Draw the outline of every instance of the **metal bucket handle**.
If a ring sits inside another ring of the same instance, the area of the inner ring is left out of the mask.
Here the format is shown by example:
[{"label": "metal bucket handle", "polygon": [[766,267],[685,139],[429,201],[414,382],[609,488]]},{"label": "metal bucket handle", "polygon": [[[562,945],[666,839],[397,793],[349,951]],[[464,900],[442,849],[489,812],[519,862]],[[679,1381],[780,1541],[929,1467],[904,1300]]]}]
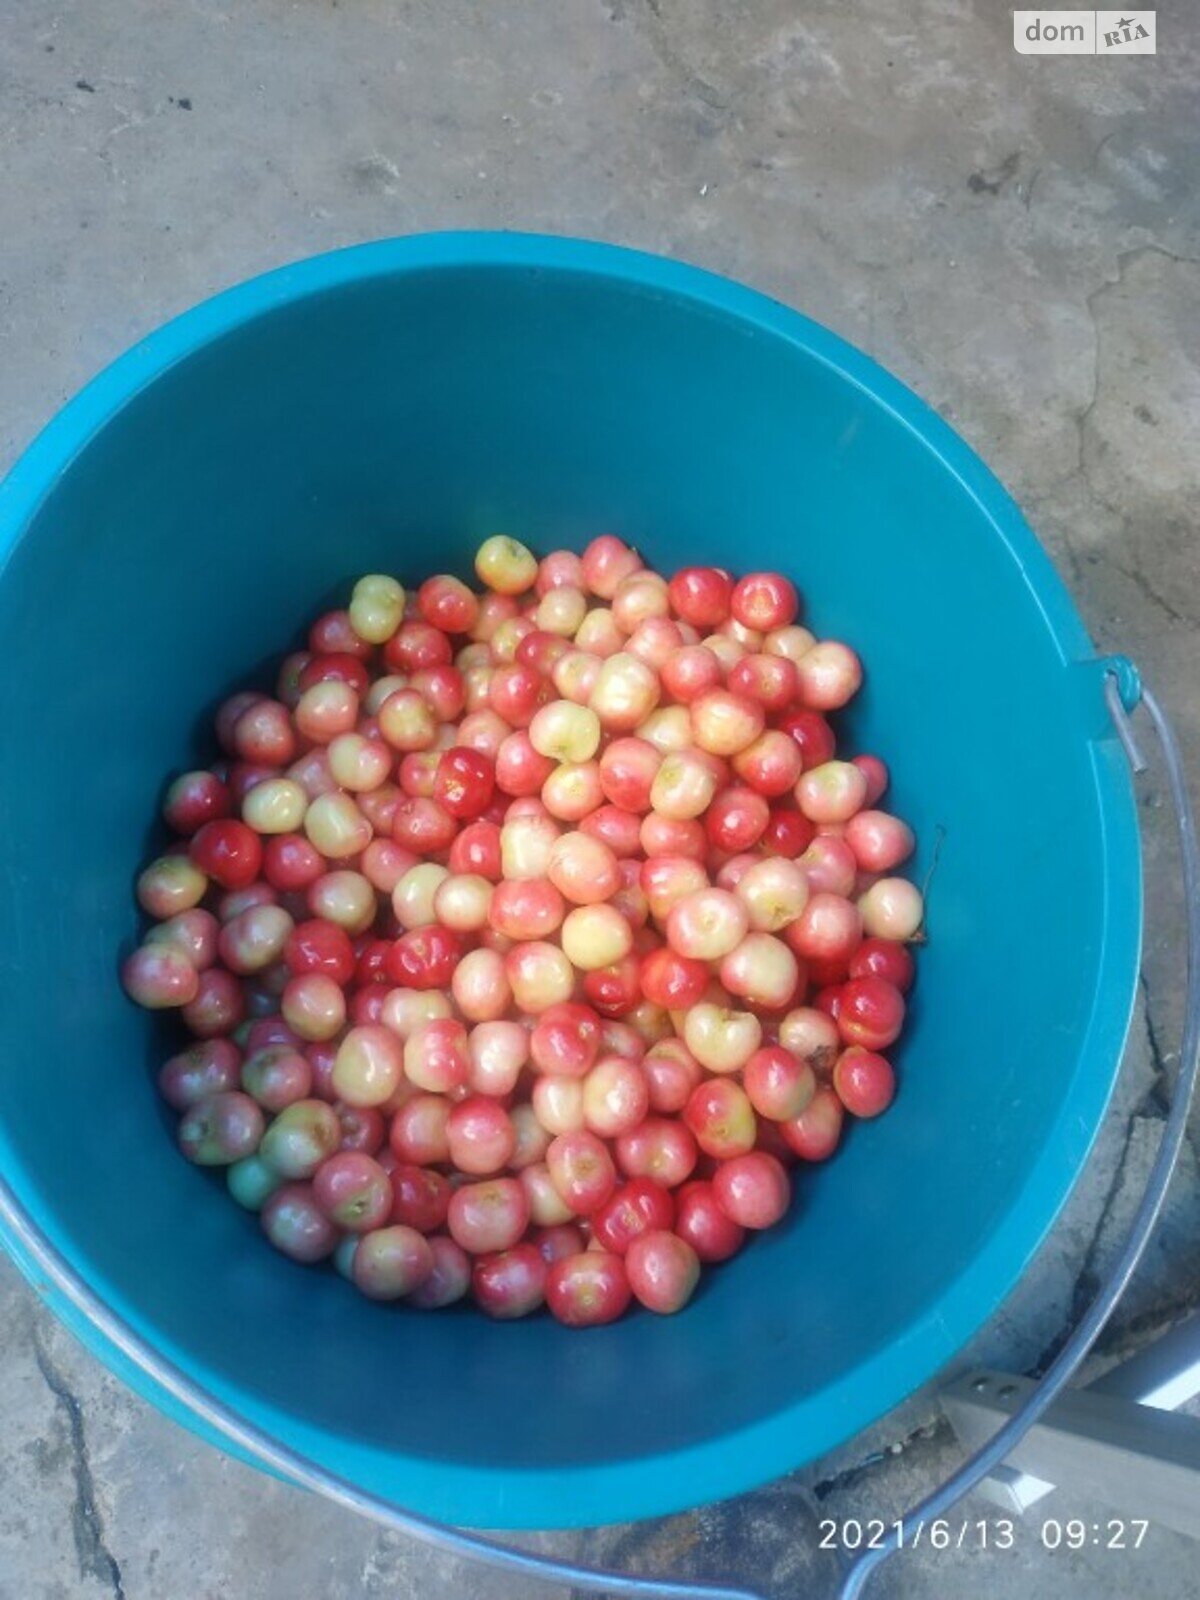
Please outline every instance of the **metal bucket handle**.
[{"label": "metal bucket handle", "polygon": [[[1158,1217],[1184,1137],[1200,1056],[1200,855],[1177,736],[1152,693],[1140,687],[1129,663],[1116,659],[1105,663],[1105,696],[1118,736],[1136,774],[1146,770],[1128,713],[1141,701],[1160,742],[1180,843],[1187,932],[1187,984],[1179,1072],[1159,1148],[1133,1222],[1110,1273],[1049,1369],[1021,1408],[944,1483],[892,1525],[886,1538],[848,1564],[838,1584],[837,1600],[858,1600],[876,1568],[902,1545],[911,1526],[940,1517],[999,1464],[1064,1389],[1113,1312],[1144,1251]],[[383,1526],[451,1555],[536,1580],[571,1585],[577,1590],[636,1600],[765,1600],[759,1592],[732,1585],[627,1576],[528,1553],[399,1508],[343,1479],[242,1418],[149,1345],[145,1339],[101,1301],[24,1208],[8,1181],[0,1174],[0,1219],[50,1283],[95,1325],[105,1338],[151,1379],[215,1431],[277,1473]]]}]

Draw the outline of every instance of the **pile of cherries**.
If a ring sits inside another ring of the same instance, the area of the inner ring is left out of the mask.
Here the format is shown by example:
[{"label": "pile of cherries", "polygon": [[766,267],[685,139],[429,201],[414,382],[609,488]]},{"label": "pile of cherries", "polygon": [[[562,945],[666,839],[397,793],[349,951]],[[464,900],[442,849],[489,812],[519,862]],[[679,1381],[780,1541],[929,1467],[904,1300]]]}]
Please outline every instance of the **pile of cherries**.
[{"label": "pile of cherries", "polygon": [[390,576],[367,575],[282,664],[274,696],[251,690],[227,699],[215,718],[223,760],[171,782],[162,813],[179,841],[140,874],[136,894],[154,924],[122,969],[126,992],[145,1008],[175,1007],[194,1041],[161,1068],[161,1093],[179,1114],[178,1144],[192,1162],[225,1168],[230,1192],[288,1257],[333,1262],[366,1296],[434,1309],[471,1295],[493,1317],[522,1317],[544,1304],[569,1326],[610,1322],[635,1299],[663,1314],[687,1304],[704,1264],[725,1260],[787,1212],[794,1163],[823,1161],[838,1145],[845,1113],[872,1118],[892,1102],[895,1077],[884,1054],[900,1035],[923,913],[920,892],[896,872],[914,848],[910,828],[878,806],[889,776],[877,757],[838,758],[828,714],[850,701],[863,675],[856,653],[799,625],[799,595],[783,575],[688,567],[666,581],[615,536],[541,559],[510,537],[488,538],[475,557],[482,595],[453,576],[433,576],[411,595]]}]

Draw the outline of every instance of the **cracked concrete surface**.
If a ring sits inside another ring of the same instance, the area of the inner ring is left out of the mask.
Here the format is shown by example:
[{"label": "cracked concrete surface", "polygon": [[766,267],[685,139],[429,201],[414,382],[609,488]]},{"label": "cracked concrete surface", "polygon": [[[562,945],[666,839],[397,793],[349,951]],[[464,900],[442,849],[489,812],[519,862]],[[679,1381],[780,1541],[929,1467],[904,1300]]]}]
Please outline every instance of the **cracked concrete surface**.
[{"label": "cracked concrete surface", "polygon": [[76,1557],[81,1577],[91,1577],[110,1589],[117,1600],[125,1600],[120,1566],[105,1543],[102,1522],[97,1508],[81,1404],[51,1359],[41,1330],[31,1316],[29,1323],[35,1361],[47,1388],[59,1403],[62,1414],[56,1421],[60,1435],[65,1427],[74,1481],[75,1495],[71,1510],[71,1522]]},{"label": "cracked concrete surface", "polygon": [[[745,279],[834,327],[894,370],[954,423],[1010,486],[1067,577],[1099,646],[1132,654],[1176,718],[1197,777],[1200,568],[1195,545],[1200,259],[1196,188],[1200,20],[1184,0],[1159,7],[1159,55],[1121,61],[1016,56],[1008,7],[972,0],[566,0],[551,9],[535,0],[261,0],[251,8],[208,0],[0,0],[0,467],[77,384],[141,333],[205,294],[294,256],[385,234],[451,226],[523,227],[603,237],[674,254]],[[133,1398],[50,1321],[7,1266],[0,1265],[0,1600],[209,1600],[243,1594],[514,1599],[529,1587],[431,1555],[215,1455]],[[1029,1278],[962,1359],[1041,1371],[1112,1257],[1148,1169],[1175,1067],[1181,996],[1178,876],[1160,782],[1152,772],[1143,788],[1148,904],[1145,995],[1120,1088],[1089,1167]],[[741,1575],[777,1595],[828,1592],[833,1557],[816,1549],[820,1516],[892,1516],[959,1458],[928,1394],[916,1396],[843,1450],[753,1497],[656,1524],[539,1541],[643,1570]],[[1010,1552],[911,1553],[885,1568],[870,1592],[889,1599],[1051,1593],[1069,1600],[1147,1592],[1171,1600],[1195,1596],[1195,1546],[1158,1528],[1138,1553],[1043,1551],[1033,1521]],[[1094,1365],[1110,1360],[1200,1303],[1200,1168],[1189,1148],[1156,1243]],[[1047,1514],[1104,1517],[1058,1490]]]}]

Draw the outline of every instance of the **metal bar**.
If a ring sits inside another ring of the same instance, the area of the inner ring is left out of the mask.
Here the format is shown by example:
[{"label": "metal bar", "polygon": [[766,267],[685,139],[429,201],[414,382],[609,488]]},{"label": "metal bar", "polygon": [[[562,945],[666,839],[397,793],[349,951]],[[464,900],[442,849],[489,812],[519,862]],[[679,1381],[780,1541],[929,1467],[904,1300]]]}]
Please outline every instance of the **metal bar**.
[{"label": "metal bar", "polygon": [[[975,1492],[1009,1515],[1022,1515],[1033,1505],[1056,1487],[1053,1483],[1007,1465],[1000,1465],[979,1483]],[[1053,1406],[1049,1414],[1053,1416]]]},{"label": "metal bar", "polygon": [[[1053,1474],[1056,1480],[1069,1480],[1073,1490],[1133,1515],[1144,1516],[1193,1537],[1200,1537],[1200,1419],[1139,1404],[1126,1398],[1084,1389],[1066,1392],[1013,1446],[1007,1458],[1010,1465]],[[998,1425],[1019,1412],[1037,1386],[1036,1381],[988,1371],[968,1374],[949,1387],[940,1398],[959,1438],[971,1449],[992,1438]]]},{"label": "metal bar", "polygon": [[[1087,1392],[1119,1397],[1161,1411],[1172,1411],[1200,1393],[1200,1315],[1195,1315],[1176,1326],[1085,1387]],[[1042,1474],[1047,1464],[1035,1460],[1033,1464],[1039,1475],[1007,1466],[999,1468],[979,1485],[979,1493],[1006,1511],[1022,1514],[1052,1491],[1056,1485]],[[1057,1421],[1057,1405],[1047,1413],[1047,1421]],[[948,1409],[947,1415],[953,1426],[956,1418]],[[960,1436],[962,1444],[970,1441]]]},{"label": "metal bar", "polygon": [[1200,1314],[1194,1314],[1087,1386],[1091,1392],[1129,1399],[1159,1410],[1174,1410],[1200,1393]]}]

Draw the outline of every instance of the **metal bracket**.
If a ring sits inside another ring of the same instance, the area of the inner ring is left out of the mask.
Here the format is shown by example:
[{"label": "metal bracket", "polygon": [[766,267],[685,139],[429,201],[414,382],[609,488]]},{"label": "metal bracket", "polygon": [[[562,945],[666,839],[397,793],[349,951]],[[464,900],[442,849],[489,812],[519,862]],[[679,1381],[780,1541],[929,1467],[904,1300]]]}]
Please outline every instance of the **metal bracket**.
[{"label": "metal bracket", "polygon": [[[1108,1396],[1139,1412],[1172,1412],[1200,1393],[1200,1315],[1193,1315],[1085,1387],[1084,1394]],[[1002,1467],[979,1484],[978,1493],[1008,1513],[1022,1514],[1054,1490],[1058,1458],[1055,1448],[1039,1449],[1043,1429],[1036,1426],[1026,1440],[1025,1471],[1011,1465]],[[961,1443],[971,1447],[977,1440],[972,1417],[979,1406],[990,1408],[991,1389],[982,1392],[970,1388],[976,1378],[992,1374],[972,1374],[950,1386],[941,1396],[945,1413]],[[1055,1403],[1045,1417],[1045,1427],[1054,1431],[1064,1422]],[[1146,1500],[1147,1482],[1139,1477],[1139,1504],[1158,1515],[1155,1506]],[[1115,1484],[1116,1494],[1102,1492],[1097,1496],[1119,1508],[1123,1483]],[[1200,1480],[1192,1490],[1197,1511],[1195,1520],[1200,1519]],[[1140,1417],[1139,1425],[1153,1427],[1153,1417]],[[992,1413],[992,1425],[998,1425],[1003,1415],[998,1410]],[[1182,1530],[1200,1536],[1200,1528],[1193,1526]],[[1191,1422],[1200,1437],[1200,1419]],[[963,1405],[973,1413],[968,1421]]]},{"label": "metal bracket", "polygon": [[[1194,1317],[1087,1388],[1065,1391],[1010,1451],[1004,1476],[979,1488],[1008,1511],[1022,1512],[1051,1492],[1059,1481],[1120,1511],[1143,1516],[1200,1539],[1200,1418],[1177,1414],[1173,1408],[1200,1392],[1200,1317]],[[971,1372],[949,1386],[939,1400],[961,1444],[974,1450],[991,1437],[999,1424],[1017,1412],[1037,1386],[1035,1380],[991,1371]]]}]

